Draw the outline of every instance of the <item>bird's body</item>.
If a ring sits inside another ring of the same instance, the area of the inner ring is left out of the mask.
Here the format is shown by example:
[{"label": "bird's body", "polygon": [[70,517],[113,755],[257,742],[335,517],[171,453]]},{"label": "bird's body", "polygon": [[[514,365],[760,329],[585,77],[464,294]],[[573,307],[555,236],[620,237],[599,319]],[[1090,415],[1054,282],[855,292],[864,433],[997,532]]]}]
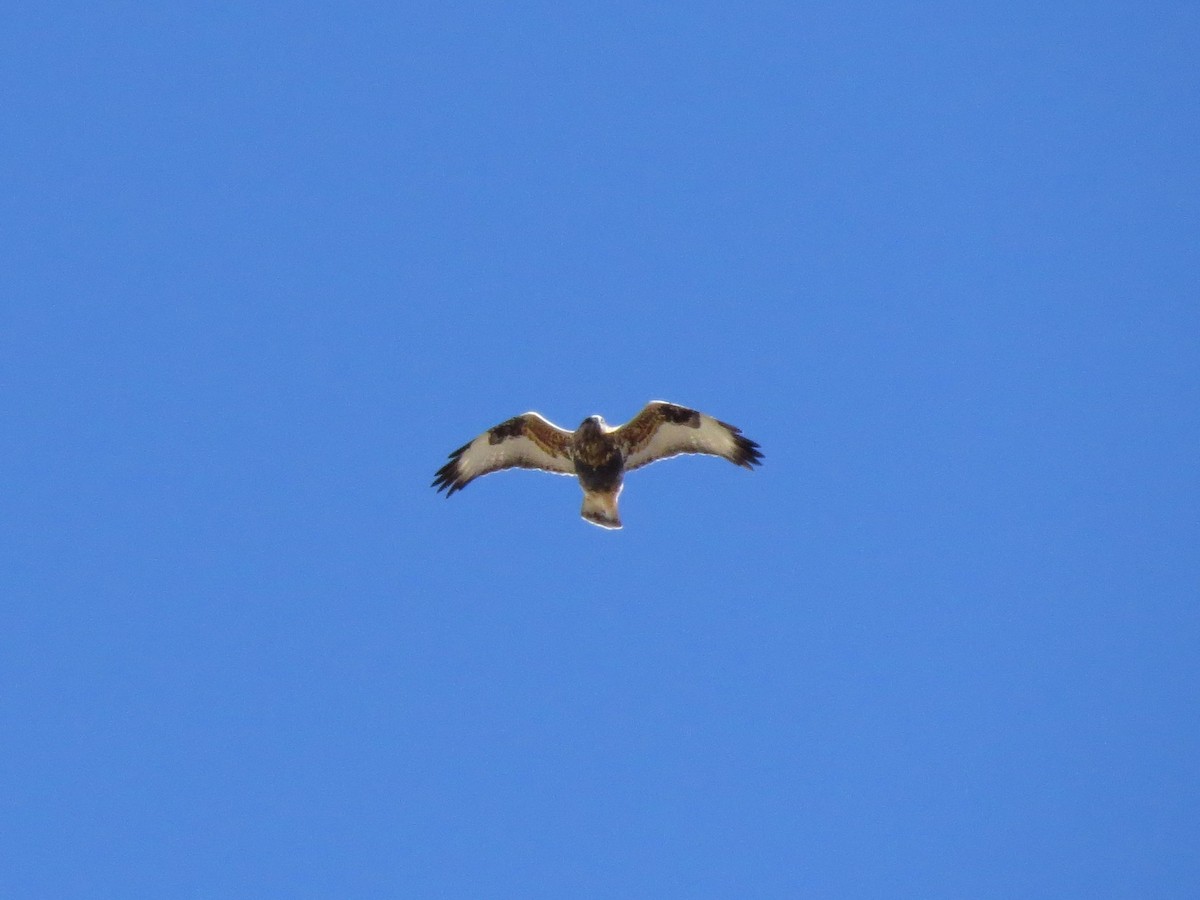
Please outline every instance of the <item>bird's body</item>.
[{"label": "bird's body", "polygon": [[571,447],[576,475],[584,492],[583,517],[604,527],[621,528],[617,507],[617,498],[623,485],[625,458],[613,436],[613,432],[598,415],[585,420],[573,434]]},{"label": "bird's body", "polygon": [[531,468],[577,477],[585,495],[581,515],[592,523],[611,529],[621,528],[617,505],[625,473],[657,460],[688,452],[720,456],[748,469],[760,464],[762,455],[757,444],[743,437],[737,428],[692,409],[656,400],[619,428],[609,427],[600,416],[588,416],[574,432],[565,431],[532,411],[505,421],[450,454],[450,461],[437,472],[433,485],[450,496],[481,475],[507,468]]}]

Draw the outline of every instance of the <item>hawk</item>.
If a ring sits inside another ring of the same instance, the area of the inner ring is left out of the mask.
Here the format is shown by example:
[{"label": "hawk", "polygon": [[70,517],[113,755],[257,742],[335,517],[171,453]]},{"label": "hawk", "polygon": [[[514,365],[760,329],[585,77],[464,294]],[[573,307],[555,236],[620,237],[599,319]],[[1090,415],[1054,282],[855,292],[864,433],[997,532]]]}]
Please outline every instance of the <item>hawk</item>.
[{"label": "hawk", "polygon": [[625,473],[653,462],[681,454],[707,454],[721,457],[748,470],[762,461],[759,445],[743,436],[738,428],[695,410],[663,401],[652,401],[626,424],[612,428],[599,415],[588,416],[573,433],[557,426],[532,411],[500,423],[451,453],[448,461],[437,473],[432,485],[449,497],[480,476],[507,468],[529,468],[577,477],[584,493],[581,515],[586,520],[609,530],[622,528],[617,504]]}]

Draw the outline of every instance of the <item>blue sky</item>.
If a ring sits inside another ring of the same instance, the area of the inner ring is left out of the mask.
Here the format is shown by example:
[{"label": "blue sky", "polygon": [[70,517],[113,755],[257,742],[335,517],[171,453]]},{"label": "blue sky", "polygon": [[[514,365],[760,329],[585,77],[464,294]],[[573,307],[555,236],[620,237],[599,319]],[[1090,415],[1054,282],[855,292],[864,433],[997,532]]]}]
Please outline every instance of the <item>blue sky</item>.
[{"label": "blue sky", "polygon": [[[4,495],[0,524],[1,894],[14,897],[1194,897],[1200,889],[1200,368],[1199,14],[1190,3],[303,4],[33,4],[9,14],[0,41],[4,101],[0,361]],[[583,523],[573,482],[526,472],[496,474],[447,501],[428,486],[447,453],[493,423],[531,408],[570,428],[592,412],[619,423],[655,397],[695,406],[741,427],[767,454],[753,475],[715,459],[683,458],[630,476],[618,534]]]}]

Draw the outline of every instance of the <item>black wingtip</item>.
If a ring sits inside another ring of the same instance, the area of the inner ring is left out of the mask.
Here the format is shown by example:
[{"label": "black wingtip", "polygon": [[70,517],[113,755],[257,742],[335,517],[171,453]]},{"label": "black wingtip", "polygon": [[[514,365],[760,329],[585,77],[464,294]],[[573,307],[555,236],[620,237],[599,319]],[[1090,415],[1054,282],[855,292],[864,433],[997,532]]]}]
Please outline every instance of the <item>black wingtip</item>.
[{"label": "black wingtip", "polygon": [[733,462],[750,470],[755,466],[760,466],[764,457],[759,444],[739,434],[735,434],[736,449]]},{"label": "black wingtip", "polygon": [[449,461],[438,470],[431,485],[439,492],[445,491],[447,498],[463,488],[467,482],[462,480],[459,468],[459,461],[461,456],[470,445],[468,444],[457,449],[449,455]]}]

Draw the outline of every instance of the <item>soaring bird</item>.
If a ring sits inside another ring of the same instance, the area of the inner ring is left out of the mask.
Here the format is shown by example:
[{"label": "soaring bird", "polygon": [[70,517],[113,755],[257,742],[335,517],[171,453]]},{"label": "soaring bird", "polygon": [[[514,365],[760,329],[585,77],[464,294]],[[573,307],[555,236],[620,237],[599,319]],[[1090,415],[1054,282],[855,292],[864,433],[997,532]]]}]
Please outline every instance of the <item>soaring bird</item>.
[{"label": "soaring bird", "polygon": [[586,418],[574,432],[558,427],[534,411],[503,421],[450,454],[449,461],[438,471],[432,485],[449,497],[480,476],[508,468],[528,468],[577,477],[584,493],[581,517],[608,530],[622,528],[617,508],[625,473],[658,460],[682,454],[705,454],[719,456],[749,470],[763,460],[758,444],[744,437],[738,428],[695,410],[663,401],[652,401],[628,422],[614,429],[596,414]]}]

